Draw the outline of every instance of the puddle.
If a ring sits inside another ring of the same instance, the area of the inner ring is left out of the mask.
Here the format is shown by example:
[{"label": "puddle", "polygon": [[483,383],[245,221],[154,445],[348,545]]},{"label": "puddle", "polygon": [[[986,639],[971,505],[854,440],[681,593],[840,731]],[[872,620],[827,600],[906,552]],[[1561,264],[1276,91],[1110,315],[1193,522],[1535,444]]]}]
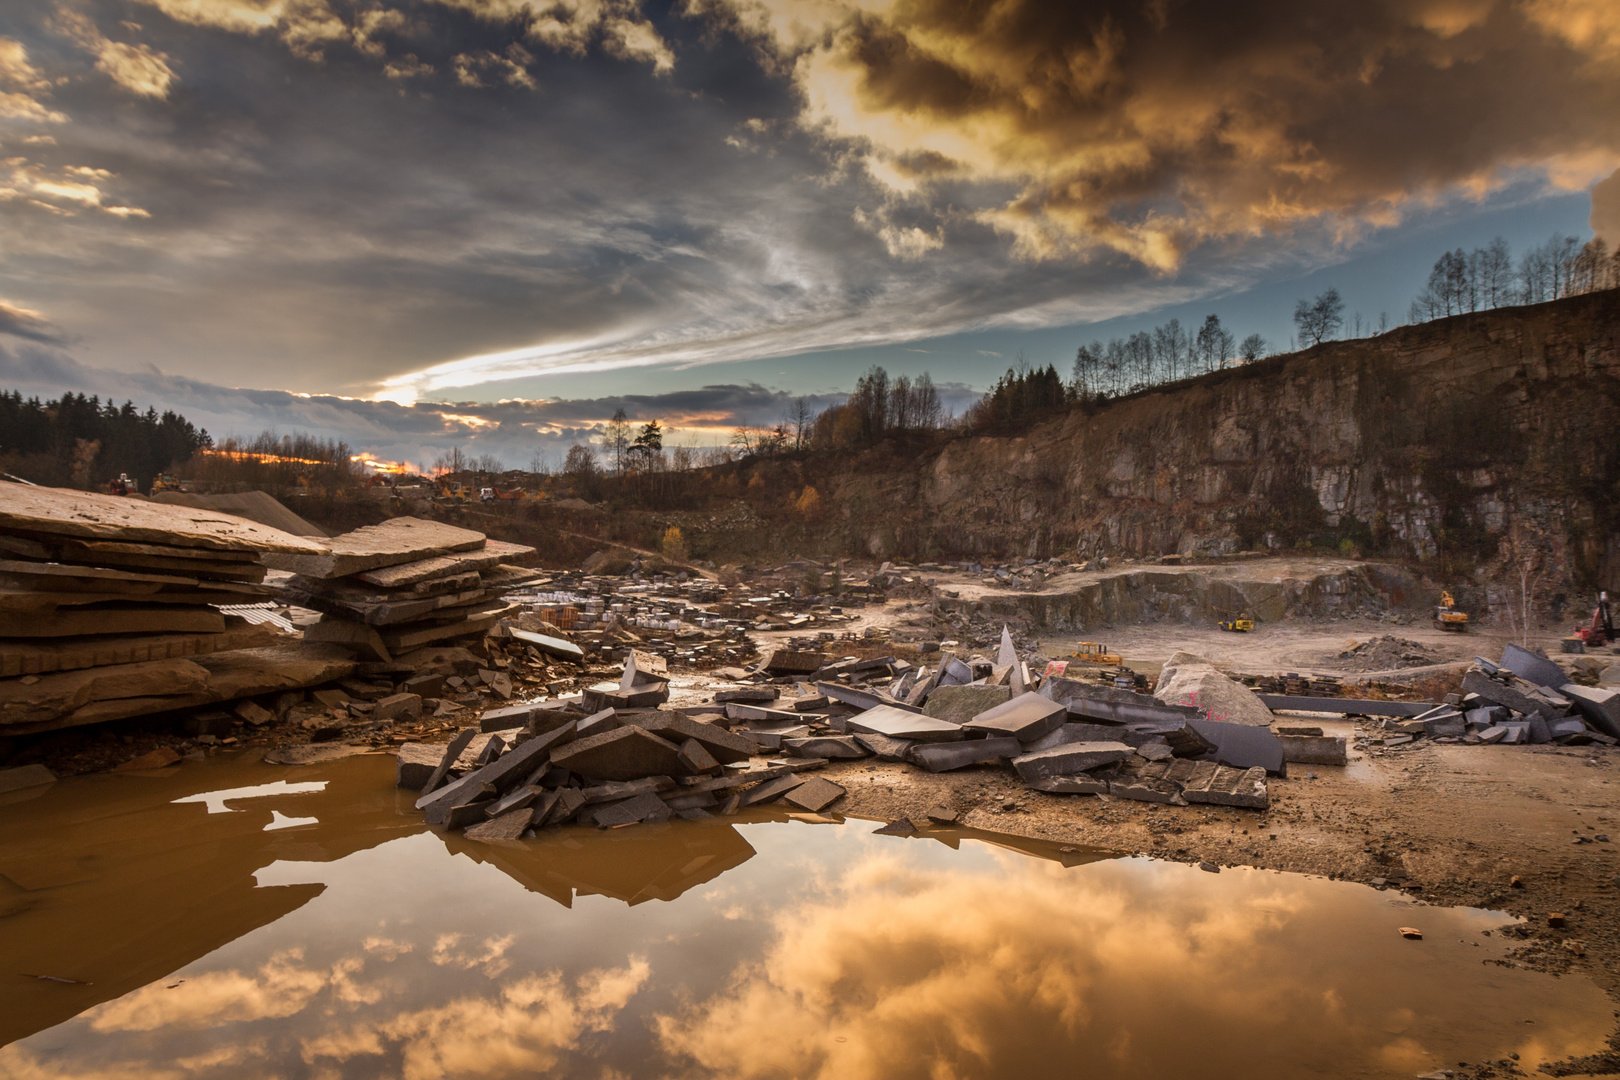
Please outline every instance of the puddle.
[{"label": "puddle", "polygon": [[[1497,912],[1423,907],[1358,885],[1238,868],[1211,875],[1190,867],[962,830],[910,838],[872,835],[876,823],[821,824],[762,818],[549,834],[536,841],[491,846],[427,830],[392,786],[392,760],[372,755],[294,771],[244,762],[189,763],[158,779],[103,776],[61,782],[42,797],[0,811],[0,1075],[11,1077],[587,1077],[865,1078],[1020,1077],[1050,1072],[1091,1077],[1388,1077],[1520,1054],[1526,1065],[1600,1049],[1612,1021],[1610,1001],[1591,982],[1493,966],[1508,943],[1480,932],[1511,921]],[[174,800],[230,792],[234,814]],[[268,791],[261,785],[290,778],[325,789]],[[1422,942],[1399,937],[1405,925],[1422,928]]]}]

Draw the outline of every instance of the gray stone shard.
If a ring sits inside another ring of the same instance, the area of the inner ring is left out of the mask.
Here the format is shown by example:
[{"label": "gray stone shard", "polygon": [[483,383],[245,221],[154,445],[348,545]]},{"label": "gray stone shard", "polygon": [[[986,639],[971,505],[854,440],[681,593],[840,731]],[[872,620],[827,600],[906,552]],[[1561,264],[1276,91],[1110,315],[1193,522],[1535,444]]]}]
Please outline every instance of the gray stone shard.
[{"label": "gray stone shard", "polygon": [[1186,801],[1181,796],[1179,787],[1171,781],[1131,777],[1112,780],[1109,785],[1109,794],[1115,797],[1139,801],[1178,805],[1186,805]]},{"label": "gray stone shard", "polygon": [[1499,666],[1538,686],[1556,689],[1570,682],[1568,674],[1557,664],[1517,645],[1507,644],[1504,649]]},{"label": "gray stone shard", "polygon": [[1017,756],[1012,759],[1013,766],[1026,784],[1061,776],[1070,776],[1127,759],[1132,755],[1132,748],[1121,742],[1086,742],[1066,744]]},{"label": "gray stone shard", "polygon": [[464,834],[468,839],[485,840],[518,840],[531,825],[534,813],[531,807],[525,806],[518,808],[514,808],[481,823],[468,827]]},{"label": "gray stone shard", "polygon": [[1583,718],[1597,730],[1612,737],[1620,738],[1620,691],[1601,687],[1585,687],[1567,683],[1559,687],[1559,692],[1573,703]]},{"label": "gray stone shard", "polygon": [[783,740],[783,749],[788,755],[805,758],[852,759],[868,757],[870,753],[851,736],[811,736],[811,737]]},{"label": "gray stone shard", "polygon": [[1060,776],[1025,783],[1031,789],[1056,794],[1108,794],[1110,790],[1110,781],[1103,777],[1081,774],[1074,776]]},{"label": "gray stone shard", "polygon": [[[431,793],[439,786],[462,752],[480,732],[478,728],[468,727],[459,731],[445,748],[438,765],[419,789],[425,794]],[[422,804],[418,803],[419,810]]]},{"label": "gray stone shard", "polygon": [[1182,787],[1183,798],[1190,803],[1200,803],[1256,809],[1265,809],[1270,806],[1266,783],[1266,771],[1258,766],[1246,769],[1237,769],[1226,766],[1217,766],[1207,774],[1200,773],[1190,778]]},{"label": "gray stone shard", "polygon": [[1274,775],[1286,776],[1286,765],[1280,740],[1267,728],[1249,725],[1211,721],[1191,721],[1191,726],[1206,739],[1215,744],[1214,756],[1217,761],[1237,768],[1246,768],[1258,765]]},{"label": "gray stone shard", "polygon": [[766,781],[741,793],[738,801],[739,809],[769,803],[811,779],[793,774]]},{"label": "gray stone shard", "polygon": [[667,821],[672,814],[670,807],[655,794],[642,794],[626,800],[605,804],[581,813],[579,819],[603,828],[653,821]]},{"label": "gray stone shard", "polygon": [[1285,761],[1291,763],[1341,766],[1347,764],[1347,741],[1345,737],[1320,735],[1314,736],[1301,736],[1279,735]]},{"label": "gray stone shard", "polygon": [[1494,678],[1475,666],[1465,673],[1462,684],[1464,692],[1475,694],[1488,703],[1504,706],[1516,712],[1526,714],[1538,713],[1545,719],[1557,719],[1566,714],[1570,706],[1570,701],[1557,691],[1541,687],[1515,676],[1508,675],[1506,681]]},{"label": "gray stone shard", "polygon": [[634,715],[627,722],[638,725],[672,743],[679,744],[688,739],[696,739],[718,761],[724,764],[745,761],[755,753],[757,746],[752,740],[711,723],[694,720],[680,714],[661,711]]},{"label": "gray stone shard", "polygon": [[783,794],[782,798],[786,802],[811,812],[821,812],[846,794],[846,788],[820,777],[815,777],[808,780]]},{"label": "gray stone shard", "polygon": [[909,754],[915,743],[911,740],[897,739],[871,732],[857,732],[852,738],[882,761],[903,762],[910,760]]},{"label": "gray stone shard", "polygon": [[656,794],[674,789],[676,784],[669,776],[653,776],[629,781],[615,781],[582,789],[580,792],[586,804],[599,804],[624,800],[643,794]]},{"label": "gray stone shard", "polygon": [[1009,687],[956,685],[938,686],[930,693],[923,711],[926,716],[955,723],[959,725],[970,721],[978,714],[1010,700],[1011,695]]},{"label": "gray stone shard", "polygon": [[912,761],[931,772],[949,771],[977,764],[997,764],[1023,754],[1024,746],[1011,736],[984,739],[947,743],[918,744],[912,748]]},{"label": "gray stone shard", "polygon": [[[403,789],[421,791],[433,775],[444,756],[444,747],[414,743],[404,743],[396,750],[396,786]],[[0,772],[0,791],[6,790],[3,786],[4,772]]]},{"label": "gray stone shard", "polygon": [[688,739],[681,746],[680,755],[682,763],[688,772],[694,775],[715,774],[721,771],[722,766],[697,739]]},{"label": "gray stone shard", "polygon": [[609,708],[595,713],[579,721],[576,730],[578,737],[582,738],[603,733],[622,726],[616,718],[616,710]]}]

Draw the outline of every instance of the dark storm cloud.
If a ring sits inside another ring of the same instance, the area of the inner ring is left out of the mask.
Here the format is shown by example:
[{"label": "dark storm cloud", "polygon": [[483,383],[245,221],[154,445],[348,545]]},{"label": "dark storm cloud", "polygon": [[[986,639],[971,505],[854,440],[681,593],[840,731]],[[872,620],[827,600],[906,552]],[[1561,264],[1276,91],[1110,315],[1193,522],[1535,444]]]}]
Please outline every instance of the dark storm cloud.
[{"label": "dark storm cloud", "polygon": [[552,372],[710,363],[905,340],[991,326],[1051,326],[1146,309],[1245,284],[1269,267],[1317,262],[1367,232],[1512,182],[1579,188],[1620,165],[1620,36],[1612,4],[1594,0],[1425,0],[1364,4],[1251,0],[1241,5],[903,1],[887,4],[689,0],[674,9],[656,0],[383,0],[23,0],[0,26],[0,292],[18,309],[48,311],[90,364],[133,370],[149,364],[206,383],[237,383],[410,400]]}]

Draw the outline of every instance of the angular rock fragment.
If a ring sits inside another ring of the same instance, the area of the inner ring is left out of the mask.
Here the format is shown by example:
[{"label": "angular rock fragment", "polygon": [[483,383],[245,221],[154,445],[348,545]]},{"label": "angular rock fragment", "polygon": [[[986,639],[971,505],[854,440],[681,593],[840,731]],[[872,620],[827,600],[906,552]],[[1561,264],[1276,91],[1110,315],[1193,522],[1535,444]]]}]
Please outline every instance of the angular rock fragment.
[{"label": "angular rock fragment", "polygon": [[667,821],[672,814],[670,807],[655,794],[642,794],[626,800],[605,804],[580,814],[580,820],[595,824],[601,829],[644,822]]},{"label": "angular rock fragment", "polygon": [[806,758],[857,759],[869,756],[868,751],[851,736],[811,736],[811,737],[783,740],[782,748],[789,755]]},{"label": "angular rock fragment", "polygon": [[867,732],[858,732],[853,736],[854,740],[881,760],[893,762],[904,762],[910,760],[909,754],[915,743],[910,740],[897,739],[879,734]]},{"label": "angular rock fragment", "polygon": [[808,781],[809,778],[793,775],[788,775],[769,780],[740,794],[739,807],[749,807],[770,802]]},{"label": "angular rock fragment", "polygon": [[642,727],[649,732],[675,744],[694,738],[718,761],[724,764],[745,761],[755,753],[756,745],[747,738],[714,724],[698,721],[677,713],[658,712],[638,714],[622,718],[628,723]]},{"label": "angular rock fragment", "polygon": [[551,754],[553,764],[599,780],[630,780],[653,775],[676,776],[686,774],[678,746],[643,728],[627,726],[573,742]]},{"label": "angular rock fragment", "polygon": [[1010,689],[1006,687],[960,685],[962,686],[940,686],[930,693],[923,711],[924,715],[960,725],[972,720],[976,715],[1009,701],[1011,697]]},{"label": "angular rock fragment", "polygon": [[1023,754],[1024,749],[1017,739],[1009,737],[993,738],[946,743],[916,744],[911,751],[912,761],[931,772],[949,771],[977,764],[998,764]]},{"label": "angular rock fragment", "polygon": [[1055,794],[1108,794],[1110,790],[1110,782],[1106,777],[1084,774],[1070,776],[1057,776],[1025,783],[1030,789]]},{"label": "angular rock fragment", "polygon": [[1016,756],[1011,761],[1022,780],[1027,784],[1062,776],[1066,777],[1125,760],[1132,755],[1132,748],[1121,742],[1088,742],[1067,744]]},{"label": "angular rock fragment", "polygon": [[811,812],[820,812],[837,801],[846,794],[846,788],[820,777],[807,779],[803,784],[796,786],[782,795],[784,801]]},{"label": "angular rock fragment", "polygon": [[483,840],[518,840],[531,825],[534,813],[531,807],[525,806],[509,810],[498,816],[467,828],[464,835],[470,839]]},{"label": "angular rock fragment", "polygon": [[420,791],[434,774],[445,753],[442,747],[406,742],[396,750],[396,787]]},{"label": "angular rock fragment", "polygon": [[1068,713],[1064,706],[1032,692],[1023,694],[1003,704],[979,713],[962,727],[967,730],[984,732],[993,736],[1009,736],[1017,739],[1022,743],[1030,743],[1049,733],[1064,723]]},{"label": "angular rock fragment", "polygon": [[687,772],[696,775],[713,774],[721,771],[722,766],[697,739],[687,739],[680,747],[680,759]]},{"label": "angular rock fragment", "polygon": [[888,706],[879,706],[846,719],[846,725],[851,731],[873,733],[891,738],[921,741],[946,741],[962,738],[962,726],[953,722]]}]

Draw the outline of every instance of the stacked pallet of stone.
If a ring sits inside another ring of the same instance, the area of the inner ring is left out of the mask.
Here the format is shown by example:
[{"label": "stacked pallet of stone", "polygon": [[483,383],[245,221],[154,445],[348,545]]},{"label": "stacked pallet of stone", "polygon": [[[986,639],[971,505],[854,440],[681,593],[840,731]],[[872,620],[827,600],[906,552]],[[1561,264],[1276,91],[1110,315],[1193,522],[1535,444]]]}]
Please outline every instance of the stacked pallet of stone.
[{"label": "stacked pallet of stone", "polygon": [[484,634],[519,607],[502,599],[504,592],[541,575],[512,564],[535,555],[532,547],[490,540],[482,533],[434,521],[402,517],[337,536],[327,541],[328,551],[316,554],[286,554],[267,557],[269,565],[295,574],[282,590],[288,600],[323,613],[321,621],[305,629],[306,639],[342,644],[369,658],[386,662],[415,649]]},{"label": "stacked pallet of stone", "polygon": [[267,596],[263,553],[319,554],[324,544],[226,514],[105,495],[0,482],[0,732],[19,734],[194,706],[331,678],[329,657],[301,650],[273,629],[223,615],[218,606],[250,603]]}]

